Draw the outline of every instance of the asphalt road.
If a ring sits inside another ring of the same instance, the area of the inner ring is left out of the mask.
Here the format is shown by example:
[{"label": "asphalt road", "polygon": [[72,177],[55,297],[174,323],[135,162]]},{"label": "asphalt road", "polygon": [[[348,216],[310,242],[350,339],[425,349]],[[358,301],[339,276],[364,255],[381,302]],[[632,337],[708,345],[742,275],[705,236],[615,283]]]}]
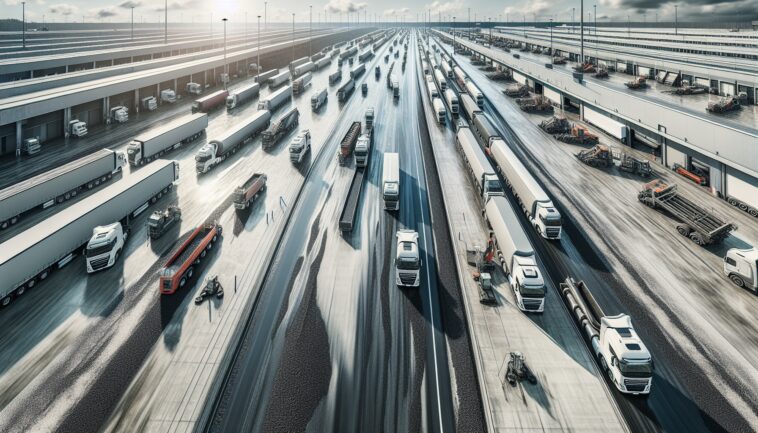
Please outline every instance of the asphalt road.
[{"label": "asphalt road", "polygon": [[[551,277],[563,279],[567,275],[584,280],[607,313],[614,314],[624,312],[631,315],[638,331],[651,352],[656,363],[652,392],[648,398],[634,398],[614,392],[617,402],[633,431],[695,432],[755,431],[754,415],[745,410],[755,398],[748,385],[753,379],[755,370],[742,370],[740,358],[725,359],[710,348],[723,344],[721,339],[712,340],[712,330],[697,332],[703,326],[721,325],[714,317],[742,328],[741,307],[725,313],[722,307],[707,320],[695,319],[683,320],[676,301],[665,293],[687,280],[685,291],[703,291],[704,295],[686,303],[696,310],[709,308],[710,287],[721,287],[722,292],[736,290],[720,277],[718,268],[708,269],[693,265],[702,261],[703,252],[710,263],[712,254],[688,244],[678,247],[681,241],[669,230],[646,237],[629,238],[629,234],[638,232],[641,227],[673,227],[668,217],[657,212],[643,212],[634,201],[635,195],[617,191],[623,185],[634,185],[642,182],[618,176],[608,176],[595,169],[566,170],[567,164],[576,164],[570,154],[564,156],[557,145],[544,139],[534,124],[513,108],[512,103],[463,56],[457,55],[456,60],[487,96],[486,110],[512,148],[521,154],[556,199],[565,220],[566,235],[557,246],[533,238],[540,256],[551,258]],[[658,245],[670,245],[675,249],[662,258],[656,258],[657,265],[640,266],[639,259],[655,257]],[[627,241],[609,250],[605,244],[613,232],[614,245],[616,225]],[[599,222],[617,209],[624,214],[612,224]],[[751,337],[743,340],[742,350],[752,346]],[[528,142],[516,138],[514,130],[530,138]],[[749,293],[734,293],[748,302]],[[673,277],[688,268],[686,278]],[[747,232],[755,231],[755,224],[748,223]],[[664,280],[655,278],[658,272],[667,274]],[[601,185],[596,192],[586,185]],[[652,245],[644,239],[656,239]],[[612,193],[602,188],[614,188]],[[656,300],[647,302],[649,296]]]},{"label": "asphalt road", "polygon": [[[150,352],[157,346],[171,352],[192,334],[207,328],[207,324],[188,321],[197,315],[189,306],[195,288],[171,297],[160,297],[155,286],[155,273],[169,251],[197,225],[209,219],[218,219],[226,229],[218,256],[212,257],[205,267],[226,275],[242,275],[247,268],[255,268],[267,254],[267,246],[275,242],[271,228],[280,223],[281,199],[295,196],[301,184],[302,169],[290,164],[285,142],[267,152],[262,151],[257,139],[204,177],[196,177],[194,155],[199,147],[256,110],[256,103],[251,103],[230,113],[220,110],[211,114],[209,126],[204,137],[167,155],[180,163],[180,181],[174,192],[153,207],[162,208],[173,202],[183,209],[183,222],[157,241],[146,243],[145,222],[147,212],[137,220],[120,262],[112,269],[88,276],[84,271],[84,263],[79,257],[1,312],[0,323],[5,331],[0,338],[3,349],[0,356],[0,431],[97,431],[109,416]],[[233,189],[253,171],[263,171],[269,175],[269,188],[262,202],[255,210],[241,217],[231,210],[227,198]],[[316,137],[326,136],[338,112],[334,99],[319,113],[311,113],[309,98],[312,88],[292,102],[301,110],[301,128],[310,128]],[[325,85],[329,71],[315,73],[314,86]],[[61,150],[58,157],[65,160],[79,148]],[[127,141],[114,136],[113,148],[123,149]],[[245,251],[244,246],[260,244],[261,250]],[[146,124],[136,124],[129,128],[133,132]],[[182,111],[176,107],[166,117]],[[127,167],[123,176],[129,176],[132,170]],[[314,152],[322,146],[316,142]]]},{"label": "asphalt road", "polygon": [[[402,90],[400,100],[395,103],[385,85],[386,66],[379,54],[368,69],[369,94],[365,101],[357,92],[343,108],[344,118],[312,169],[287,230],[277,251],[218,399],[207,431],[453,431],[454,419],[446,341],[442,325],[436,251],[421,146],[419,98],[415,74],[415,51],[409,42],[409,68],[401,74],[399,59],[395,70]],[[361,120],[366,107],[373,106],[377,113],[373,153],[361,201],[357,225],[351,234],[342,236],[336,224],[352,176],[350,167],[339,167],[332,156],[350,121]],[[418,289],[398,289],[394,283],[394,232],[403,226],[419,230],[423,264],[422,286]],[[384,212],[380,189],[382,152],[399,151],[401,163],[401,206],[396,215]],[[382,66],[382,80],[373,78],[374,62]]]}]

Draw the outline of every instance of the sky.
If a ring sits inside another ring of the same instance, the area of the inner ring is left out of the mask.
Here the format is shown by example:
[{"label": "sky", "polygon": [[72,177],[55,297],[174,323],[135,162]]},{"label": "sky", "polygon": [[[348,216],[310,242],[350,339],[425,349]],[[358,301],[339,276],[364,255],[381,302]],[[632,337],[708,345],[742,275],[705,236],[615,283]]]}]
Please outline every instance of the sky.
[{"label": "sky", "polygon": [[[580,0],[456,0],[445,1],[411,0],[354,1],[348,0],[273,0],[268,2],[267,13],[269,22],[291,22],[291,12],[296,12],[296,22],[308,22],[309,6],[313,5],[313,21],[344,19],[346,13],[353,13],[352,22],[358,12],[362,22],[366,16],[371,22],[374,16],[387,20],[404,17],[406,21],[413,21],[426,11],[431,11],[432,21],[436,21],[441,17],[449,22],[454,15],[457,21],[467,21],[470,12],[472,21],[501,20],[531,20],[546,21],[551,18],[557,21],[570,20],[573,8],[579,9]],[[585,0],[585,9],[588,19],[592,20],[593,5],[597,6],[597,21],[626,21],[628,17],[635,22],[673,21],[676,4],[681,21],[711,21],[716,20],[728,22],[758,20],[758,0]],[[129,22],[132,6],[136,22],[157,22],[163,19],[164,0],[26,0],[26,16],[29,21],[82,22]],[[258,14],[263,15],[264,0],[168,0],[169,22],[206,22],[211,14],[220,18],[225,15],[231,21],[244,22],[246,12],[249,22],[254,22]],[[21,0],[1,0],[0,18],[21,18]]]}]

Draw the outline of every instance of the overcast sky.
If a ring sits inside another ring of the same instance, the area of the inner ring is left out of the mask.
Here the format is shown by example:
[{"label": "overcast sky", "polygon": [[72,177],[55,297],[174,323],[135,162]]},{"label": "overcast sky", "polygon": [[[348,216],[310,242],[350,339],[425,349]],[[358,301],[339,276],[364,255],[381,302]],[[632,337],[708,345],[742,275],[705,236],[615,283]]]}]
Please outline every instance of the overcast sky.
[{"label": "overcast sky", "polygon": [[[269,22],[290,21],[292,12],[296,12],[296,21],[308,21],[308,6],[313,5],[313,22],[323,20],[326,13],[333,20],[347,12],[360,13],[363,22],[365,12],[367,17],[380,16],[385,19],[405,16],[406,21],[416,20],[417,14],[430,10],[434,21],[441,16],[456,16],[458,20],[467,20],[470,8],[471,20],[486,21],[487,17],[502,20],[522,20],[525,14],[528,22],[534,19],[545,21],[552,17],[558,21],[570,19],[573,8],[579,9],[580,0],[458,0],[429,2],[425,0],[385,0],[379,1],[321,0],[310,2],[306,0],[271,0],[268,6]],[[674,5],[678,5],[679,19],[691,21],[741,21],[758,20],[758,0],[585,0],[585,13],[592,13],[593,5],[597,5],[598,21],[626,21],[628,14],[632,21],[655,21],[657,13],[658,20],[673,20]],[[134,7],[135,21],[156,22],[162,19],[164,2],[160,0],[26,0],[26,14],[30,21],[41,21],[43,17],[48,21],[85,21],[124,22],[129,21],[131,7]],[[218,17],[226,16],[232,22],[243,22],[247,13],[249,22],[254,22],[257,14],[263,15],[264,0],[168,0],[169,22],[208,22],[211,13]],[[0,14],[3,18],[21,18],[21,0],[0,0],[3,4]]]}]

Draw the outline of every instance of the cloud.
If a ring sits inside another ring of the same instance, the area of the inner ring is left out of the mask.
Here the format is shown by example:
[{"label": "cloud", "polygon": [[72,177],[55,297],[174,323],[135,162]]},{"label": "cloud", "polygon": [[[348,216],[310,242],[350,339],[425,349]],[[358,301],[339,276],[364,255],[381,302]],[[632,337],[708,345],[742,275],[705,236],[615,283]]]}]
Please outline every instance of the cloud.
[{"label": "cloud", "polygon": [[76,13],[78,9],[76,6],[68,4],[63,3],[57,4],[49,6],[49,11],[54,14],[58,14],[66,16],[71,15]]},{"label": "cloud", "polygon": [[678,14],[680,19],[691,21],[705,21],[722,20],[749,21],[758,19],[758,0],[646,0],[599,0],[600,7],[610,8],[609,15],[619,17],[625,17],[627,11],[633,11],[638,14],[651,13],[658,13],[662,19],[673,20],[675,11],[674,5],[679,5]]},{"label": "cloud", "polygon": [[108,6],[110,7],[102,8],[100,9],[95,12],[94,13],[95,16],[102,19],[103,18],[107,18],[112,17],[118,15],[118,14],[113,6]]},{"label": "cloud", "polygon": [[127,9],[136,8],[142,5],[142,1],[127,0],[118,5],[121,8]]},{"label": "cloud", "polygon": [[425,10],[431,10],[432,13],[437,13],[450,14],[464,11],[465,8],[462,0],[454,0],[443,2],[439,1],[435,1],[430,4],[423,5]]},{"label": "cloud", "polygon": [[402,15],[410,12],[409,8],[405,7],[405,8],[396,9],[390,8],[392,9],[387,9],[383,11],[383,15],[386,16]]},{"label": "cloud", "polygon": [[[195,10],[207,10],[207,5],[203,4],[201,0],[179,0],[177,1],[169,2],[168,7],[169,11],[186,10],[194,9]],[[157,12],[163,12],[164,8],[162,4],[153,8],[153,10]]]},{"label": "cloud", "polygon": [[367,7],[367,3],[363,2],[356,3],[349,0],[330,0],[326,7],[330,13],[352,13],[357,12],[363,10]]},{"label": "cloud", "polygon": [[[526,15],[526,20],[532,20],[535,13],[538,16],[543,15],[553,10],[555,4],[545,0],[534,0],[514,6],[508,6],[503,11],[504,14],[509,14],[517,16],[521,16]],[[620,1],[618,0],[609,0],[612,1]]]}]

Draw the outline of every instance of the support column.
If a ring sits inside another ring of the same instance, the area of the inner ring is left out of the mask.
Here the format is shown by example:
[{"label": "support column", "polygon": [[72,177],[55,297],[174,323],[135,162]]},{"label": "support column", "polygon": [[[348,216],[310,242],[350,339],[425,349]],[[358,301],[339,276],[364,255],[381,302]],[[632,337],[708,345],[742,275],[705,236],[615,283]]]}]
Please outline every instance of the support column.
[{"label": "support column", "polygon": [[106,125],[110,123],[109,111],[110,107],[109,101],[109,97],[104,97],[102,100],[102,104],[103,118],[104,122]]},{"label": "support column", "polygon": [[65,73],[68,73],[69,71],[69,65],[66,65],[65,68]]},{"label": "support column", "polygon": [[19,157],[21,156],[22,133],[22,123],[19,119],[19,121],[16,121],[16,156]]},{"label": "support column", "polygon": [[162,101],[161,102],[160,91],[160,83],[157,83],[156,86],[156,98],[158,105],[161,105]]},{"label": "support column", "polygon": [[[179,94],[179,89],[177,88],[178,84],[178,81],[176,77],[173,81],[173,89],[176,95],[178,96]],[[190,80],[191,82],[191,79]]]},{"label": "support column", "polygon": [[139,90],[140,89],[135,89],[134,92],[134,98],[135,114],[138,114],[140,109]]},{"label": "support column", "polygon": [[68,126],[71,119],[71,107],[67,107],[64,109],[63,124],[64,134],[64,138],[68,138],[69,136],[69,126]]},{"label": "support column", "polygon": [[204,76],[203,88],[204,90],[208,83],[208,75],[207,70],[204,71]]}]

